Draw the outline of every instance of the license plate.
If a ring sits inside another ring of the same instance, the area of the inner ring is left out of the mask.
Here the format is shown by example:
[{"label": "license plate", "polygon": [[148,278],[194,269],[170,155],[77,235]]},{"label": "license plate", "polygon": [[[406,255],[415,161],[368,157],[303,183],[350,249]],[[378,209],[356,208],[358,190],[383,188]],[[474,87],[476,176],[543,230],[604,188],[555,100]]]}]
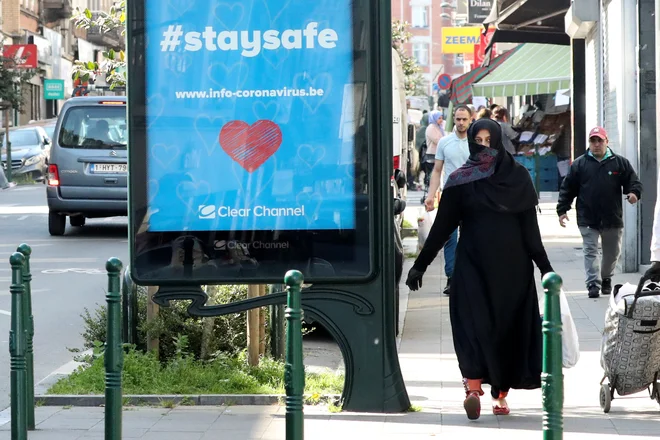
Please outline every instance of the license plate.
[{"label": "license plate", "polygon": [[123,173],[127,173],[127,164],[92,164],[91,168],[91,172],[96,174],[97,173],[113,173],[118,174]]}]

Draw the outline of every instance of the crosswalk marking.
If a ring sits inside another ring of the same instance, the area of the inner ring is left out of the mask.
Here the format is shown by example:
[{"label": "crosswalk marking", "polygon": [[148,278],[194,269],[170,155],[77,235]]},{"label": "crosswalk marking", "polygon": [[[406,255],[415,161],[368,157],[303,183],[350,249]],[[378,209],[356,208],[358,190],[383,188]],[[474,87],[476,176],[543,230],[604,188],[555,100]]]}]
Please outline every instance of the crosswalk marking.
[{"label": "crosswalk marking", "polygon": [[48,206],[44,205],[26,206],[16,206],[0,205],[0,215],[17,214],[21,215],[30,214],[48,214]]}]

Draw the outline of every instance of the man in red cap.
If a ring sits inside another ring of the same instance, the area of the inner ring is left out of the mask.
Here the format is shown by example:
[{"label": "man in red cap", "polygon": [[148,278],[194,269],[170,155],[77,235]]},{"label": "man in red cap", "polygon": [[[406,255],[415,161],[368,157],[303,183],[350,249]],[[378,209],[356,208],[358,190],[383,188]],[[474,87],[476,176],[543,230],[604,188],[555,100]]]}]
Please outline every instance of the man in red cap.
[{"label": "man in red cap", "polygon": [[[598,298],[602,289],[604,296],[612,293],[612,278],[621,250],[623,231],[623,221],[622,194],[626,195],[628,202],[633,206],[641,197],[642,185],[629,161],[625,158],[614,153],[608,146],[608,138],[606,130],[601,127],[594,127],[589,134],[589,147],[586,153],[575,160],[561,186],[557,208],[560,223],[563,228],[569,219],[567,213],[571,208],[572,201],[577,197],[577,222],[582,236],[587,288],[589,298]],[[602,240],[602,265],[598,260],[598,239]]]}]

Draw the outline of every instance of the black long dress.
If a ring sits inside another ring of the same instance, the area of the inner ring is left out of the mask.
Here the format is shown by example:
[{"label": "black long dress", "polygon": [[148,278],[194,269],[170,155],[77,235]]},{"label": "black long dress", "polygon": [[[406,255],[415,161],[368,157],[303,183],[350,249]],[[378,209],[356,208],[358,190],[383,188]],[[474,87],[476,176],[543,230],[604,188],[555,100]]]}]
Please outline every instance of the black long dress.
[{"label": "black long dress", "polygon": [[415,270],[425,271],[456,228],[461,226],[450,296],[450,315],[455,349],[463,377],[470,379],[481,379],[499,390],[539,388],[541,379],[542,343],[541,322],[534,276],[533,261],[544,274],[552,269],[541,240],[535,209],[531,208],[518,213],[501,212],[491,209],[476,194],[480,194],[486,181],[482,180],[448,188],[443,191],[438,213],[425,245],[414,265]]}]

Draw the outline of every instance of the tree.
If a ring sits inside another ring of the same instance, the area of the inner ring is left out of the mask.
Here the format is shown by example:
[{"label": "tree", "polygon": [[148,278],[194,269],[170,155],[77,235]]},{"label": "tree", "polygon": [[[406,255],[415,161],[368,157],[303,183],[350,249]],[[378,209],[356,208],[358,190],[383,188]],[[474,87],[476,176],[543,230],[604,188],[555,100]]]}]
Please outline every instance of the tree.
[{"label": "tree", "polygon": [[413,36],[408,30],[409,24],[396,19],[392,23],[392,45],[397,51],[400,56],[405,77],[404,81],[407,94],[414,95],[426,95],[427,93],[423,84],[423,79],[420,73],[421,69],[414,58],[407,55],[403,46]]},{"label": "tree", "polygon": [[[110,85],[111,89],[120,86],[126,86],[126,63],[124,51],[116,51],[112,49],[103,53],[104,60],[100,63],[93,61],[76,60],[74,63],[72,77],[75,81],[79,79],[84,83],[100,74],[105,74],[105,81]],[[98,27],[102,33],[117,29],[123,37],[125,33],[126,11],[126,0],[119,0],[111,9],[109,13],[101,12],[99,16],[94,18],[90,9],[81,10],[77,7],[72,18],[76,27],[84,29],[89,29],[93,27]]]},{"label": "tree", "polygon": [[0,56],[0,101],[10,104],[11,108],[18,111],[22,111],[24,102],[24,96],[22,92],[21,86],[32,78],[35,74],[34,69],[28,69],[16,68],[16,60]]}]

